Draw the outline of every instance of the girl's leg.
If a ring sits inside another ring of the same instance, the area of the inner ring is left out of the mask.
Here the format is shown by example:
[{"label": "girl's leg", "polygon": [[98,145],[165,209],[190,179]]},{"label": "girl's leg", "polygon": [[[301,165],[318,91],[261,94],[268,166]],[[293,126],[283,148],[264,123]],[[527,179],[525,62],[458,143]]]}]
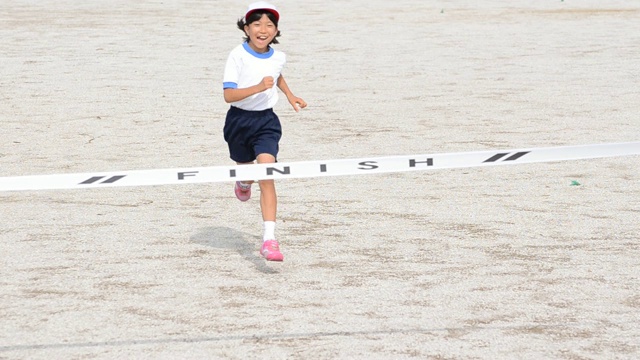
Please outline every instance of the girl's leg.
[{"label": "girl's leg", "polygon": [[[251,196],[251,185],[252,185],[254,181],[243,181],[241,182],[239,181],[235,183],[234,187],[234,191],[238,199],[243,202],[249,200]],[[245,163],[240,163],[238,162],[235,164],[240,165],[248,165],[253,164],[253,162]]]},{"label": "girl's leg", "polygon": [[[264,226],[263,244],[260,252],[268,261],[283,261],[283,256],[279,248],[279,244],[275,238],[275,226],[277,207],[277,198],[274,180],[259,180],[260,192],[260,202]],[[258,154],[257,163],[275,163],[275,156],[266,153]]]},{"label": "girl's leg", "polygon": [[[254,164],[254,162],[250,162],[244,163],[236,162],[237,165],[250,165]],[[254,183],[254,181],[252,180],[250,181],[242,181],[241,183],[243,184],[250,185]]]},{"label": "girl's leg", "polygon": [[[276,221],[277,203],[277,197],[275,188],[275,184],[273,180],[260,180],[259,183],[261,193],[260,196],[260,202],[262,213],[263,221],[269,221],[274,222]],[[273,155],[264,153],[257,156],[257,163],[275,163],[275,158]]]}]

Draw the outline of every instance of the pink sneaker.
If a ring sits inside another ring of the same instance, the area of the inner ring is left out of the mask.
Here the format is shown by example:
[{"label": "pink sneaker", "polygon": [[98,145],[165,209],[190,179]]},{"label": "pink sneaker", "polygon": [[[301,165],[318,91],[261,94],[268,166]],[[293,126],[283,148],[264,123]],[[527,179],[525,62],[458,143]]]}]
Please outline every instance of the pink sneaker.
[{"label": "pink sneaker", "polygon": [[263,243],[260,251],[261,255],[268,261],[283,261],[283,255],[280,251],[278,242],[275,240],[268,240]]},{"label": "pink sneaker", "polygon": [[239,181],[237,181],[234,186],[234,191],[236,196],[240,201],[244,202],[250,199],[251,195],[251,188],[250,184],[247,190],[242,189],[242,188]]}]

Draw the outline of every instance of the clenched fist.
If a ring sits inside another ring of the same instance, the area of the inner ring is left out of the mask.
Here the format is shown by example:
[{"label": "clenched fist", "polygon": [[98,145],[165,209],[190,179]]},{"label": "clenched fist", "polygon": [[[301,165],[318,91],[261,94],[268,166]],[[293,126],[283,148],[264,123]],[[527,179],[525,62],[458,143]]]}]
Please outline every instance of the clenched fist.
[{"label": "clenched fist", "polygon": [[273,77],[271,76],[267,76],[263,78],[260,84],[264,87],[263,91],[266,90],[273,88],[275,82]]}]

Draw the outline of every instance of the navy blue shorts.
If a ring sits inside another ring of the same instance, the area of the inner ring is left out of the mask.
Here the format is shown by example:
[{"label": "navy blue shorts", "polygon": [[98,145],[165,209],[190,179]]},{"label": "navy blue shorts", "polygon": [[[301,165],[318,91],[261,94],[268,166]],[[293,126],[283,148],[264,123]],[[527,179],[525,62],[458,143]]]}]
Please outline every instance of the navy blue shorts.
[{"label": "navy blue shorts", "polygon": [[279,149],[279,143],[282,133],[281,124],[279,119],[272,109],[257,111],[249,111],[231,106],[227,113],[224,128],[224,138],[228,145],[231,159],[239,163],[251,162],[255,160],[257,155],[265,153],[273,155],[276,159]]}]

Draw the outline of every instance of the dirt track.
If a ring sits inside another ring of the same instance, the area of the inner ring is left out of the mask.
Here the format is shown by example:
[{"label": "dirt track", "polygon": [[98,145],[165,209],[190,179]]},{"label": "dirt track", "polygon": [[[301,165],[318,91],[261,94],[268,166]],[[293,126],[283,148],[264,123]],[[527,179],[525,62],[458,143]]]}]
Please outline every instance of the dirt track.
[{"label": "dirt track", "polygon": [[[266,263],[258,255],[261,228],[257,200],[242,204],[234,198],[230,184],[169,186],[73,191],[0,192],[0,359],[217,358],[381,359],[396,358],[471,359],[632,359],[640,356],[640,158],[632,157],[420,173],[280,181],[279,237],[286,260],[281,264]],[[280,159],[286,161],[617,142],[640,140],[639,102],[640,4],[629,1],[536,2],[535,6],[499,1],[395,2],[311,0],[304,5],[276,1],[282,15],[280,48],[288,54],[287,79],[294,92],[309,102],[309,108],[297,115],[282,101],[276,109],[285,126]],[[218,165],[231,165],[221,131],[226,107],[222,99],[221,80],[226,55],[242,38],[234,23],[248,4],[242,2],[182,1],[17,1],[0,3],[0,176]]]}]

